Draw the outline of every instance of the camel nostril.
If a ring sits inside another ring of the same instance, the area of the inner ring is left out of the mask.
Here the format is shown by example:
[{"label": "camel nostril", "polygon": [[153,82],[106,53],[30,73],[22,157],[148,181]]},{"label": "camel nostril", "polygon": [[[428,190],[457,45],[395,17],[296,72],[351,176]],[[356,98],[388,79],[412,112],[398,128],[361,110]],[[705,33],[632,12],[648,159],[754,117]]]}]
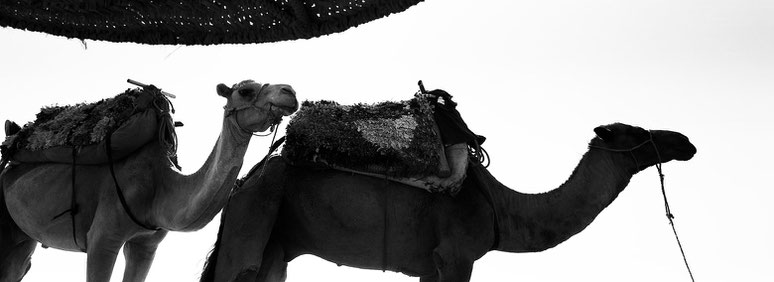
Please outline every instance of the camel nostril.
[{"label": "camel nostril", "polygon": [[280,89],[281,93],[286,94],[292,95],[294,96],[296,95],[295,91],[292,90],[292,88],[286,88],[284,87]]}]

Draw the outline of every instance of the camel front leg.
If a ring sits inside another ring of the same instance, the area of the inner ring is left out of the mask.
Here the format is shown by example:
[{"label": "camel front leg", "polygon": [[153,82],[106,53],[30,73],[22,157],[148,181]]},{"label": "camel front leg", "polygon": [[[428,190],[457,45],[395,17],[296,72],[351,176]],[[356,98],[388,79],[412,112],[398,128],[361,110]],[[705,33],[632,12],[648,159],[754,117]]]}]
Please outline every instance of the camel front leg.
[{"label": "camel front leg", "polygon": [[20,282],[31,267],[31,257],[38,243],[32,239],[19,228],[7,212],[4,201],[2,187],[0,187],[0,282]]},{"label": "camel front leg", "polygon": [[119,251],[125,240],[119,236],[102,234],[94,229],[91,229],[87,235],[88,240],[87,253],[87,282],[106,282],[110,281],[116,258]]},{"label": "camel front leg", "polygon": [[427,281],[452,282],[469,282],[472,272],[473,264],[473,260],[467,259],[463,256],[461,256],[459,250],[453,246],[445,245],[437,247],[433,254],[433,258],[437,271],[437,280],[433,280],[432,278],[428,278]]},{"label": "camel front leg", "polygon": [[123,248],[126,264],[123,279],[124,282],[140,282],[145,281],[151,266],[154,259],[155,253],[160,242],[164,239],[168,232],[165,230],[160,230],[149,234],[145,234],[132,238],[125,243]]}]

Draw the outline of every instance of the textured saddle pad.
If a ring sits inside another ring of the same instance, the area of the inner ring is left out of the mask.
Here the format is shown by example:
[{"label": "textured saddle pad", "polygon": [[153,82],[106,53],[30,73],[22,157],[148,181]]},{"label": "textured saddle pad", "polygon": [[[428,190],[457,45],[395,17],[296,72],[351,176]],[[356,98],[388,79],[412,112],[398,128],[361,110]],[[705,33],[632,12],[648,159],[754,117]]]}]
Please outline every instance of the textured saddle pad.
[{"label": "textured saddle pad", "polygon": [[108,162],[106,150],[106,136],[110,133],[112,156],[115,160],[124,158],[160,134],[174,134],[174,126],[166,126],[165,130],[173,130],[169,133],[159,131],[161,122],[172,122],[167,114],[166,121],[159,116],[169,111],[171,105],[155,87],[150,89],[130,89],[120,95],[93,103],[64,106],[45,107],[37,115],[35,121],[27,124],[17,133],[5,139],[3,152],[14,161],[32,163],[46,162],[73,163],[73,156],[76,164],[99,164]]},{"label": "textured saddle pad", "polygon": [[438,171],[440,139],[434,128],[431,106],[423,99],[414,99],[397,102],[384,102],[373,104],[342,105],[331,101],[305,101],[287,127],[287,140],[282,152],[289,160],[299,163],[308,162],[323,162],[327,164],[357,170],[401,177],[436,174]]}]

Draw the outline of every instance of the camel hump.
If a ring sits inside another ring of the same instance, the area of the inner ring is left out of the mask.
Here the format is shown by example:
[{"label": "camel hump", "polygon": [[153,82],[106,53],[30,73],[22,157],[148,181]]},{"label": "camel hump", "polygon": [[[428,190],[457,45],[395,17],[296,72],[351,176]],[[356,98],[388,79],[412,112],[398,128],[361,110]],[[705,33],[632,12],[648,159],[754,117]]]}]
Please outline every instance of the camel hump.
[{"label": "camel hump", "polygon": [[6,120],[5,123],[5,132],[6,136],[9,136],[14,135],[20,131],[21,129],[21,127],[16,123],[12,121],[8,120]]}]

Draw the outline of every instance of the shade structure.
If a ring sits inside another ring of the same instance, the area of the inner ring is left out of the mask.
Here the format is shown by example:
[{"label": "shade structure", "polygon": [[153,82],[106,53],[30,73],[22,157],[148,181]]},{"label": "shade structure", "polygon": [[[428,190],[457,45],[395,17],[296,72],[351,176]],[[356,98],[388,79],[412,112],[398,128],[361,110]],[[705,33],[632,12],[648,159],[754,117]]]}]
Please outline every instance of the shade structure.
[{"label": "shade structure", "polygon": [[311,38],[343,31],[355,26],[396,13],[404,11],[423,0],[260,0],[256,1],[238,0],[0,0],[0,26],[40,32],[72,38],[148,44],[189,45],[204,45],[238,43],[260,43]]}]

